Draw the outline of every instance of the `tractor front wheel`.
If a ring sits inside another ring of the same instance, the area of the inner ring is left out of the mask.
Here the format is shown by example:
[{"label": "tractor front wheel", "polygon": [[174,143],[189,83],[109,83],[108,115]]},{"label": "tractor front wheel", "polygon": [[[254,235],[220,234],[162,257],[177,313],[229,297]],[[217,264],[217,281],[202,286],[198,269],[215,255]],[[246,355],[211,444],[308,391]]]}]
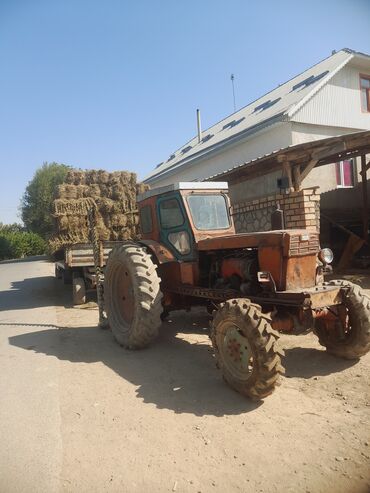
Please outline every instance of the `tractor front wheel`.
[{"label": "tractor front wheel", "polygon": [[315,331],[322,346],[326,347],[327,352],[335,356],[347,359],[357,359],[367,353],[370,349],[370,298],[362,291],[360,287],[348,281],[334,280],[327,283],[329,285],[333,285],[343,288],[344,303],[345,311],[344,323],[342,323],[338,316],[338,322],[335,328],[327,329],[324,320],[318,319],[316,323]]},{"label": "tractor front wheel", "polygon": [[280,356],[284,354],[277,346],[278,333],[272,329],[268,318],[261,311],[260,307],[245,299],[233,299],[221,304],[214,316],[211,326],[211,338],[218,366],[221,370],[226,381],[231,387],[243,395],[254,400],[260,400],[272,393],[279,380],[280,375],[284,373]]},{"label": "tractor front wheel", "polygon": [[105,270],[104,292],[105,306],[109,325],[118,343],[126,348],[133,349],[143,348],[152,342],[157,336],[161,324],[162,302],[162,294],[160,288],[160,282],[155,265],[144,247],[133,242],[127,242],[111,251]]}]

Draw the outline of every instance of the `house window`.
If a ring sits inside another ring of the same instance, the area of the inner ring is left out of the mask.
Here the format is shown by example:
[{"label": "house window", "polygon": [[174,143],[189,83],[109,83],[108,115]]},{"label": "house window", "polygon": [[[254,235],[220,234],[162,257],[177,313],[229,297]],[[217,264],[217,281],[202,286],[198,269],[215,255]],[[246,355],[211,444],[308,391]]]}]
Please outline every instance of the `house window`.
[{"label": "house window", "polygon": [[353,187],[354,183],[354,159],[349,159],[351,160],[346,160],[336,163],[336,179],[338,188],[341,187]]},{"label": "house window", "polygon": [[361,74],[360,78],[361,104],[362,110],[366,112],[370,112],[370,76],[366,76],[362,75]]}]

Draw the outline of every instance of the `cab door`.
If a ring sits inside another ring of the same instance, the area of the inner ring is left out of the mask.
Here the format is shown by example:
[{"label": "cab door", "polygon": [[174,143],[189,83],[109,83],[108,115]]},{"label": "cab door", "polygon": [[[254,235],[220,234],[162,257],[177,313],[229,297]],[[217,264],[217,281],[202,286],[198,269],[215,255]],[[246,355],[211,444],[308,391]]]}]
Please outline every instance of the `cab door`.
[{"label": "cab door", "polygon": [[157,208],[158,222],[160,226],[160,240],[165,246],[171,250],[177,259],[185,261],[195,259],[194,239],[180,193],[175,192],[162,197],[158,198],[157,203]]}]

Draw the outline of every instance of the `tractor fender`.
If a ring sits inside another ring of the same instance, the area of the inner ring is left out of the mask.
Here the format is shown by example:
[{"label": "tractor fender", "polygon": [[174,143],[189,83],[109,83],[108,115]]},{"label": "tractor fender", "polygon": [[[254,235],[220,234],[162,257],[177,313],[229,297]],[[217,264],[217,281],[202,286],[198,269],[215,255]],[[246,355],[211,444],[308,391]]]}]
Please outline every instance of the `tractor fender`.
[{"label": "tractor fender", "polygon": [[153,240],[140,240],[139,243],[148,248],[153,254],[157,260],[158,264],[162,264],[176,261],[175,257],[170,250],[169,250],[164,246],[158,242]]}]

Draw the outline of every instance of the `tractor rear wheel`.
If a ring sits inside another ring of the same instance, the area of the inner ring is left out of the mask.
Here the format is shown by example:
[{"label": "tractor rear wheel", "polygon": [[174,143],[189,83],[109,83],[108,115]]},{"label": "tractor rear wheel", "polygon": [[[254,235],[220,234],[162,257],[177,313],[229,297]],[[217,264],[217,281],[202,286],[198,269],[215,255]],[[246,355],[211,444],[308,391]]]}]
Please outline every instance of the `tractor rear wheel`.
[{"label": "tractor rear wheel", "polygon": [[126,348],[133,349],[143,348],[152,342],[157,336],[161,324],[162,302],[162,294],[160,288],[160,282],[155,265],[144,247],[133,242],[127,242],[111,251],[105,270],[104,292],[105,306],[109,325],[118,343]]},{"label": "tractor rear wheel", "polygon": [[244,396],[257,400],[263,399],[273,392],[281,374],[284,374],[280,356],[284,355],[283,351],[277,348],[276,342],[279,336],[277,332],[272,329],[268,317],[263,314],[259,306],[245,299],[233,299],[221,304],[214,316],[211,326],[211,338],[218,366],[221,370],[224,378],[229,385]]},{"label": "tractor rear wheel", "polygon": [[327,352],[335,356],[347,359],[357,359],[367,353],[370,349],[370,298],[363,292],[359,286],[348,281],[338,280],[334,280],[325,284],[344,288],[344,305],[346,309],[345,317],[346,321],[345,326],[339,322],[338,328],[326,329],[324,322],[320,319],[317,320],[315,330],[320,344],[326,348]]}]

